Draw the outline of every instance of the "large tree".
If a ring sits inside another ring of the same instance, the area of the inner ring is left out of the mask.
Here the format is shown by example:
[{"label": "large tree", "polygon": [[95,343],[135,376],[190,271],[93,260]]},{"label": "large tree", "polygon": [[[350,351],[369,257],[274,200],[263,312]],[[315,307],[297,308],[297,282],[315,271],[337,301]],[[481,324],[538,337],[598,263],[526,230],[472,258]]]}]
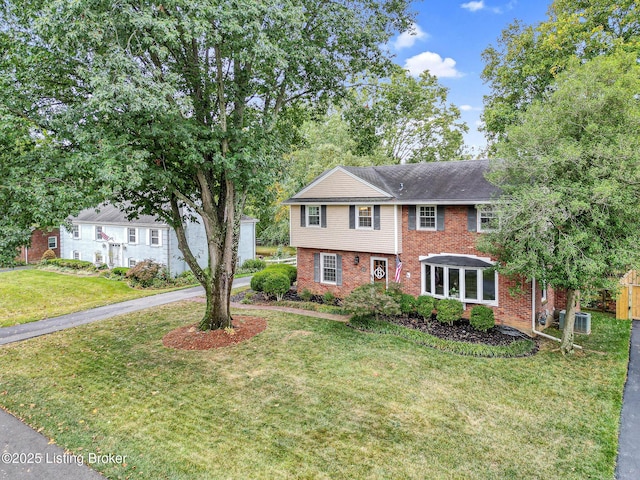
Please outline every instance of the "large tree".
[{"label": "large tree", "polygon": [[372,80],[354,90],[351,96],[351,107],[345,111],[345,116],[350,125],[350,130],[356,141],[356,154],[367,154],[381,148],[393,162],[400,163],[411,163],[450,160],[455,160],[461,157],[464,143],[462,134],[468,131],[467,125],[460,120],[460,110],[454,105],[447,102],[448,89],[440,84],[435,76],[425,70],[417,79],[398,66],[390,77]]},{"label": "large tree", "polygon": [[[231,324],[229,299],[236,262],[240,217],[249,193],[270,184],[276,171],[274,163],[290,140],[292,126],[289,122],[298,102],[321,102],[343,93],[350,79],[372,66],[383,70],[390,65],[382,47],[393,33],[407,28],[410,21],[405,0],[292,0],[282,1],[232,0],[119,0],[66,0],[23,2],[3,1],[0,7],[3,19],[4,67],[2,73],[3,103],[13,115],[27,117],[55,140],[57,157],[79,169],[78,157],[92,160],[88,171],[102,171],[99,184],[115,182],[115,200],[130,202],[130,214],[155,214],[174,227],[182,255],[206,291],[207,305],[200,327],[206,329],[224,328]],[[200,268],[186,241],[185,226],[196,211],[208,237],[208,268]],[[129,176],[130,184],[123,185],[120,180]],[[88,178],[89,192],[96,186]]]},{"label": "large tree", "polygon": [[517,123],[519,114],[525,110],[532,101],[541,99],[558,74],[566,69],[575,58],[586,60],[621,50],[637,53],[640,49],[640,13],[636,0],[554,0],[549,7],[548,19],[534,26],[515,22],[503,31],[495,46],[490,46],[482,53],[486,65],[481,76],[490,86],[490,94],[485,97],[484,128],[489,141],[492,145],[502,137],[509,126]]},{"label": "large tree", "polygon": [[553,287],[568,289],[566,319],[561,348],[565,354],[573,349],[574,313],[582,291],[616,285],[615,277],[638,264],[640,257],[638,242],[640,235],[640,141],[640,68],[634,54],[618,55],[599,57],[582,64],[576,61],[559,75],[550,92],[532,103],[522,117],[520,124],[507,128],[505,139],[498,146],[498,160],[493,162],[489,179],[502,188],[503,196],[498,205],[499,229],[483,238],[481,248],[498,256],[500,271],[507,274],[518,274]]}]

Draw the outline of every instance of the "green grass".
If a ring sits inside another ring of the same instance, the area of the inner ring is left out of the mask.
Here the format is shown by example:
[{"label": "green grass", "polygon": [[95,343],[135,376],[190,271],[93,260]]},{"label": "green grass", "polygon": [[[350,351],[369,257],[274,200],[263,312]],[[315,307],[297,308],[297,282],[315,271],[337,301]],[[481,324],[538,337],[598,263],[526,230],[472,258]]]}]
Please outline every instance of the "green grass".
[{"label": "green grass", "polygon": [[554,342],[545,343],[537,356],[511,359],[470,358],[425,348],[395,336],[362,333],[339,323],[277,312],[250,312],[268,317],[268,328],[258,336],[235,347],[202,352],[170,350],[162,346],[161,337],[173,328],[198,321],[204,305],[185,302],[72,329],[0,348],[0,403],[67,449],[86,455],[97,452],[127,455],[126,465],[103,464],[95,467],[110,478],[163,479],[413,478],[448,479],[613,479],[618,429],[631,323],[592,315],[592,336],[578,336],[586,351],[567,358],[560,355]]},{"label": "green grass", "polygon": [[156,294],[159,290],[139,290],[131,288],[124,282],[92,276],[77,276],[39,270],[20,270],[0,273],[0,327],[3,327],[35,321],[105,305]]},{"label": "green grass", "polygon": [[[261,255],[265,257],[272,257],[277,251],[281,247],[277,246],[266,246],[256,246],[256,255]],[[296,248],[288,246],[282,247],[283,251],[286,255],[293,256],[296,254]]]}]

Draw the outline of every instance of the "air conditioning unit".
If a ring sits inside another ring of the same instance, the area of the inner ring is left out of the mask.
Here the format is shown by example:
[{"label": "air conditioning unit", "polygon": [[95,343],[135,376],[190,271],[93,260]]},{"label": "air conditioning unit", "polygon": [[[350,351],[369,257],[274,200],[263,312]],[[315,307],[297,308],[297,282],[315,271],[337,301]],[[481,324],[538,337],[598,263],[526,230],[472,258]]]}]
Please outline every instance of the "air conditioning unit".
[{"label": "air conditioning unit", "polygon": [[[578,333],[591,334],[591,314],[583,312],[576,312],[575,317],[574,332]],[[564,329],[564,324],[566,311],[561,309],[559,317],[559,327],[561,330]]]}]

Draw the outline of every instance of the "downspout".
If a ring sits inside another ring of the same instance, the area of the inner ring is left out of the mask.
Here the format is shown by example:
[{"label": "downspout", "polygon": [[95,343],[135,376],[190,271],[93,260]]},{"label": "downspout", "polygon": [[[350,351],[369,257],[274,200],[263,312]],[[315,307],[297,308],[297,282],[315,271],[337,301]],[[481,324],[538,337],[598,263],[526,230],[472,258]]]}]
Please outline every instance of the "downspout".
[{"label": "downspout", "polygon": [[[544,333],[536,330],[535,326],[536,320],[535,302],[536,296],[536,282],[534,278],[532,281],[532,333],[543,337],[549,339],[554,340],[558,342],[562,342],[562,339]],[[581,350],[584,348],[574,343],[573,346]]]}]

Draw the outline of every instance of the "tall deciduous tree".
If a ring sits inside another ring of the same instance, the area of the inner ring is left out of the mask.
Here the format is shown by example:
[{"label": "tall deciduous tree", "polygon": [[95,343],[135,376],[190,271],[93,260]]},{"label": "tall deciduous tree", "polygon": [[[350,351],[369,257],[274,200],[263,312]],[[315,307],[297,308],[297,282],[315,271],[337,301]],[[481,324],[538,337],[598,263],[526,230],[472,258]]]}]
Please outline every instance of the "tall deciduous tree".
[{"label": "tall deciduous tree", "polygon": [[498,207],[500,228],[483,239],[481,248],[498,256],[502,273],[522,275],[568,291],[567,313],[561,348],[564,353],[572,351],[575,308],[582,290],[612,286],[612,277],[638,265],[640,224],[637,220],[640,206],[640,68],[634,54],[599,57],[582,64],[576,61],[559,76],[550,93],[532,103],[522,117],[521,123],[508,129],[504,140],[498,146],[498,160],[493,163],[490,180],[501,187],[504,196]]},{"label": "tall deciduous tree", "polygon": [[[148,0],[58,0],[46,2],[3,2],[0,6],[9,62],[14,67],[2,73],[4,84],[10,86],[3,99],[15,114],[29,117],[54,138],[60,158],[73,162],[73,154],[83,150],[102,172],[112,172],[112,178],[100,177],[106,183],[130,174],[132,183],[118,186],[116,199],[131,202],[130,214],[155,214],[174,227],[184,259],[206,290],[207,306],[200,327],[208,330],[231,325],[229,298],[236,264],[240,217],[248,194],[273,182],[274,163],[290,140],[289,115],[299,101],[321,102],[342,94],[349,79],[374,65],[382,69],[390,66],[382,46],[394,32],[408,28],[407,1],[227,0],[169,0],[160,2]],[[186,240],[185,225],[194,212],[198,213],[206,231],[209,269],[200,267]]]},{"label": "tall deciduous tree", "polygon": [[492,91],[485,98],[485,109],[483,116],[487,138],[492,144],[500,139],[510,125],[517,123],[519,114],[525,110],[531,102],[542,97],[557,76],[576,58],[586,60],[620,50],[637,53],[640,49],[640,13],[636,0],[554,0],[549,8],[548,19],[535,26],[528,26],[515,22],[503,31],[497,45],[488,47],[482,54],[486,65],[481,76],[489,85]]},{"label": "tall deciduous tree", "polygon": [[447,103],[448,89],[439,84],[437,78],[425,70],[417,79],[398,67],[388,79],[382,79],[361,88],[353,94],[353,106],[344,113],[350,124],[350,130],[357,142],[356,153],[367,154],[380,148],[384,149],[389,158],[399,163],[411,163],[450,160],[459,159],[462,154],[463,143],[463,133],[468,131],[467,125],[460,120],[460,111],[455,105]]}]

